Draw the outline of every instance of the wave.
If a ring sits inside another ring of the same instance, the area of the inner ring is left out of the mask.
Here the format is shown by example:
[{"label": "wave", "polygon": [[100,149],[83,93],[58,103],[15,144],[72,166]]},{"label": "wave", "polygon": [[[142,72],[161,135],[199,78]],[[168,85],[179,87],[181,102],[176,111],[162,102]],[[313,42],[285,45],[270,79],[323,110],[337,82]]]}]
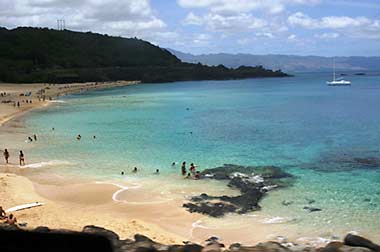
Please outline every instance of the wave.
[{"label": "wave", "polygon": [[62,100],[52,100],[48,102],[55,103],[66,103],[66,101]]},{"label": "wave", "polygon": [[72,163],[68,161],[60,160],[52,160],[50,161],[44,161],[36,163],[27,164],[23,166],[20,166],[20,168],[31,168],[35,169],[36,168],[40,168],[52,166],[68,165],[72,165]]}]

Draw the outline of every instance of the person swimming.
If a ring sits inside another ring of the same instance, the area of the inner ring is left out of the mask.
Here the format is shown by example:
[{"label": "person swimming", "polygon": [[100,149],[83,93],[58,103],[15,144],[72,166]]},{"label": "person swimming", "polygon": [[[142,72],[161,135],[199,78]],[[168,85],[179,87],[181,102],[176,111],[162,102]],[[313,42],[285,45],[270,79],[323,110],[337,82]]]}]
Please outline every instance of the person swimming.
[{"label": "person swimming", "polygon": [[124,175],[126,173],[123,171],[121,171],[121,175]]},{"label": "person swimming", "polygon": [[137,167],[134,167],[133,172],[136,173],[137,171]]},{"label": "person swimming", "polygon": [[156,170],[155,174],[159,174],[160,173],[159,169],[156,169]]},{"label": "person swimming", "polygon": [[201,172],[197,171],[194,176],[194,179],[197,179],[195,180],[200,179],[200,173]]},{"label": "person swimming", "polygon": [[76,138],[77,140],[81,140],[81,135],[79,133]]},{"label": "person swimming", "polygon": [[29,142],[33,142],[33,140],[29,135],[28,140]]},{"label": "person swimming", "polygon": [[184,178],[189,179],[191,178],[191,173],[188,173],[186,177]]},{"label": "person swimming", "polygon": [[172,166],[175,166],[176,164],[176,162],[172,162]]},{"label": "person swimming", "polygon": [[183,176],[186,175],[186,162],[183,162],[181,167],[181,171]]}]

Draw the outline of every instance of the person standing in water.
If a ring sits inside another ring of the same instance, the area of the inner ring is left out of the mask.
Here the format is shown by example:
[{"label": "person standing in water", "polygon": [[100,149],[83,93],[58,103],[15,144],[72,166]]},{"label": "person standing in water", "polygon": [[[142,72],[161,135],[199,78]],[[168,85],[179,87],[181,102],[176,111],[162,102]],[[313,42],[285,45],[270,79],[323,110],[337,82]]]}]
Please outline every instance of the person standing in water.
[{"label": "person standing in water", "polygon": [[25,164],[24,155],[22,150],[20,150],[19,158],[20,166],[26,165]]},{"label": "person standing in water", "polygon": [[192,162],[190,165],[190,168],[189,169],[192,174],[195,174],[195,166]]},{"label": "person standing in water", "polygon": [[9,154],[8,150],[6,149],[5,149],[3,154],[7,165],[9,163],[8,160],[10,155]]},{"label": "person standing in water", "polygon": [[185,176],[186,174],[186,162],[183,162],[181,168],[182,175]]},{"label": "person standing in water", "polygon": [[37,142],[37,137],[35,133],[33,136],[35,142],[36,140]]}]

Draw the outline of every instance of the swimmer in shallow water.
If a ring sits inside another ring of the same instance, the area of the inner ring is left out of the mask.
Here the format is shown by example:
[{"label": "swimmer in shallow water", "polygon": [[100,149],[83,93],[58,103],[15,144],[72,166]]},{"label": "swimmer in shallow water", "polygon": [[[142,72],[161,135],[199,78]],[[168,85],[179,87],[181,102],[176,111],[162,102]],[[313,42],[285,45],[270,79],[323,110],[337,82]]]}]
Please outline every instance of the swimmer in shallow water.
[{"label": "swimmer in shallow water", "polygon": [[183,162],[181,167],[181,171],[183,176],[186,175],[186,162]]},{"label": "swimmer in shallow water", "polygon": [[158,170],[157,168],[155,174],[159,174],[160,170],[159,172],[159,168]]},{"label": "swimmer in shallow water", "polygon": [[172,166],[175,166],[177,164],[174,162],[172,162]]},{"label": "swimmer in shallow water", "polygon": [[20,150],[19,158],[19,162],[20,166],[25,165],[25,162],[24,155],[22,150]]},{"label": "swimmer in shallow water", "polygon": [[121,175],[124,175],[126,173],[123,171],[121,171]]},{"label": "swimmer in shallow water", "polygon": [[195,180],[200,179],[200,173],[201,172],[197,171],[194,176],[194,179],[197,179]]},{"label": "swimmer in shallow water", "polygon": [[137,167],[134,167],[133,172],[136,173],[137,171]]},{"label": "swimmer in shallow water", "polygon": [[77,140],[81,140],[81,135],[79,133],[76,138]]},{"label": "swimmer in shallow water", "polygon": [[192,162],[190,165],[190,169],[189,167],[191,173],[195,174],[195,166]]}]

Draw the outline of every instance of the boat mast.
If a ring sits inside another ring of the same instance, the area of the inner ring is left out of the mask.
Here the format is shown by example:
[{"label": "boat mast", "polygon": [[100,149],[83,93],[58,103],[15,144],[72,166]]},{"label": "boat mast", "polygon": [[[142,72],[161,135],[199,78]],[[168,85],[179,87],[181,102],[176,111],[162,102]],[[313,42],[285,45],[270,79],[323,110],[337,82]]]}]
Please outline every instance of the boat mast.
[{"label": "boat mast", "polygon": [[333,80],[334,82],[336,78],[335,67],[335,56],[333,59]]}]

